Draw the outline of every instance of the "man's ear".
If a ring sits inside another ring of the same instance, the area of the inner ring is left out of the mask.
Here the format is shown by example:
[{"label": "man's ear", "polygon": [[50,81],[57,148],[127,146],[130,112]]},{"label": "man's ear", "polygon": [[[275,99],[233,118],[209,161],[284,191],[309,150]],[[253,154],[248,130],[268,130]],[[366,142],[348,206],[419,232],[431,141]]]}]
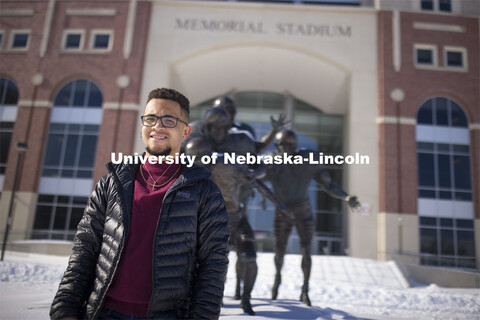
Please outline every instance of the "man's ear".
[{"label": "man's ear", "polygon": [[184,130],[183,140],[184,138],[184,140],[188,138],[191,132],[192,128],[188,125],[187,125]]}]

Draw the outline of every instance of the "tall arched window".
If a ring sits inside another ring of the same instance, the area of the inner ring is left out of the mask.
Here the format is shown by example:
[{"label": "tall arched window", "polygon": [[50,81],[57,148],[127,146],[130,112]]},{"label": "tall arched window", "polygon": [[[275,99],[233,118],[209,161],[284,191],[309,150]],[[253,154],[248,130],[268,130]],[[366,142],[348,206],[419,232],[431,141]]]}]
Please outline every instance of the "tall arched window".
[{"label": "tall arched window", "polygon": [[422,264],[433,265],[474,268],[475,264],[474,220],[470,152],[470,143],[467,117],[461,107],[452,100],[442,97],[435,97],[423,103],[418,112],[416,131],[418,170],[418,211],[420,223],[420,252],[422,256]]},{"label": "tall arched window", "polygon": [[[255,135],[258,140],[271,129],[270,116],[278,117],[281,112],[290,115],[292,128],[297,134],[299,147],[315,150],[328,154],[342,154],[343,148],[343,116],[326,114],[316,107],[294,97],[274,92],[242,91],[231,95],[235,100],[237,111],[235,120],[249,124],[255,131]],[[315,235],[311,250],[316,254],[322,254],[341,255],[345,254],[345,237],[343,207],[342,201],[328,195],[313,181],[308,189],[316,224]],[[261,206],[262,197],[257,194],[254,198],[250,199],[247,210],[252,227],[258,235],[259,250],[273,250],[273,233],[274,207],[268,200],[266,210]],[[191,120],[197,120],[202,118],[206,110],[213,105],[215,97],[191,108]],[[341,186],[342,182],[343,170],[342,166],[329,166],[329,172],[335,182]],[[300,252],[299,238],[294,228],[289,244],[289,252]],[[267,151],[273,150],[273,144]]]},{"label": "tall arched window", "polygon": [[98,136],[103,113],[102,107],[103,99],[102,94],[99,88],[94,82],[84,79],[79,79],[66,84],[56,95],[51,113],[49,130],[39,188],[39,196],[32,238],[64,239],[71,239],[82,214],[91,190]]},{"label": "tall arched window", "polygon": [[3,190],[4,177],[6,169],[7,162],[13,130],[14,124],[16,120],[17,113],[18,91],[17,87],[13,81],[7,78],[0,78],[0,191]]}]

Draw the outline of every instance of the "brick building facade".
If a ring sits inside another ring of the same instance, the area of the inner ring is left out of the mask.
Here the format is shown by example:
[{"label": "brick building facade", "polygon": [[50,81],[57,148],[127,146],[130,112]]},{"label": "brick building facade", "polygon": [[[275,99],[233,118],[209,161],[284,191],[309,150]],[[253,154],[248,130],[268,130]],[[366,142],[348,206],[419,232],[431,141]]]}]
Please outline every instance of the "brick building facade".
[{"label": "brick building facade", "polygon": [[[274,112],[286,112],[303,143],[332,152],[354,153],[359,151],[370,155],[372,162],[369,166],[346,166],[334,169],[334,177],[340,185],[356,194],[365,205],[360,215],[327,198],[319,190],[312,188],[317,229],[313,247],[317,254],[342,254],[387,260],[395,253],[414,254],[425,264],[470,267],[478,263],[480,236],[480,124],[479,7],[470,1],[339,1],[342,6],[331,6],[316,0],[316,4],[254,4],[237,1],[63,1],[8,1],[0,0],[0,51],[2,159],[0,177],[0,229],[3,234],[8,213],[13,213],[10,241],[33,239],[71,240],[82,209],[94,184],[106,171],[104,166],[112,152],[142,152],[138,120],[148,92],[155,87],[174,87],[190,98],[194,121],[216,96],[227,93],[235,96],[239,104],[239,120],[250,123],[261,132],[269,128],[269,116]],[[271,221],[253,222],[254,228],[269,237],[273,210],[262,215]],[[27,152],[17,150],[17,143],[26,144]],[[294,253],[298,239],[294,233],[291,248]],[[236,22],[237,28],[226,30],[228,22]],[[15,198],[11,207],[12,190],[16,179]]]}]

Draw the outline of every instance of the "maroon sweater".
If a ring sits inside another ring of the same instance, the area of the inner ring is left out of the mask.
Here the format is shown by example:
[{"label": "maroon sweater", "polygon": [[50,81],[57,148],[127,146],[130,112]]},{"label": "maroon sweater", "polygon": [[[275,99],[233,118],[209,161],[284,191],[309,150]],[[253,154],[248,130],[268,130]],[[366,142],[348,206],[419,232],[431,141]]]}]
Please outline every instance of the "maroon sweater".
[{"label": "maroon sweater", "polygon": [[[180,164],[174,164],[170,166],[166,164],[151,165],[147,163],[138,169],[135,178],[134,197],[132,207],[132,214],[129,233],[122,255],[111,285],[107,291],[104,306],[115,311],[130,315],[146,317],[152,292],[152,281],[153,245],[155,233],[164,197],[167,191],[176,179],[180,176],[182,169]],[[161,176],[167,168],[167,172],[155,183],[159,185],[166,184],[159,188],[154,189],[145,182],[144,177],[149,183],[154,184],[154,181],[145,168],[146,166],[155,180]],[[173,179],[166,183],[174,175]]]}]

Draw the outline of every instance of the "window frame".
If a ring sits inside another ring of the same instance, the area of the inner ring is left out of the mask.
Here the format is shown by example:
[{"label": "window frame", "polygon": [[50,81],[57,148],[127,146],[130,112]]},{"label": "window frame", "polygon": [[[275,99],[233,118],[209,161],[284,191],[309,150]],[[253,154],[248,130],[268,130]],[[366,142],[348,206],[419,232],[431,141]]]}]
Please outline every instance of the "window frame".
[{"label": "window frame", "polygon": [[[93,52],[109,52],[113,49],[114,30],[110,29],[92,29],[90,33],[90,37],[89,50]],[[108,47],[106,48],[95,48],[95,43],[96,37],[99,35],[108,35],[109,37]]]},{"label": "window frame", "polygon": [[[428,44],[414,44],[414,48],[413,53],[414,63],[416,68],[425,69],[438,69],[438,52],[437,47],[436,45]],[[418,62],[418,50],[430,50],[432,53],[432,62],[431,64],[421,63]]]},{"label": "window frame", "polygon": [[[31,39],[31,29],[12,29],[10,32],[10,39],[8,47],[10,51],[22,52],[23,51],[28,51],[30,45]],[[25,47],[13,47],[15,41],[15,37],[20,34],[28,34],[27,42],[26,43]]]},{"label": "window frame", "polygon": [[[450,71],[468,71],[468,64],[467,49],[464,47],[448,46],[444,46],[443,49],[444,67],[448,69]],[[450,65],[448,63],[448,53],[450,52],[458,52],[462,54],[462,66],[458,66]]]},{"label": "window frame", "polygon": [[[85,34],[85,30],[83,29],[65,29],[62,35],[61,50],[67,52],[79,52],[84,50]],[[67,48],[66,45],[67,38],[69,35],[73,35],[75,34],[80,34],[80,40],[79,47],[77,48]]]}]

